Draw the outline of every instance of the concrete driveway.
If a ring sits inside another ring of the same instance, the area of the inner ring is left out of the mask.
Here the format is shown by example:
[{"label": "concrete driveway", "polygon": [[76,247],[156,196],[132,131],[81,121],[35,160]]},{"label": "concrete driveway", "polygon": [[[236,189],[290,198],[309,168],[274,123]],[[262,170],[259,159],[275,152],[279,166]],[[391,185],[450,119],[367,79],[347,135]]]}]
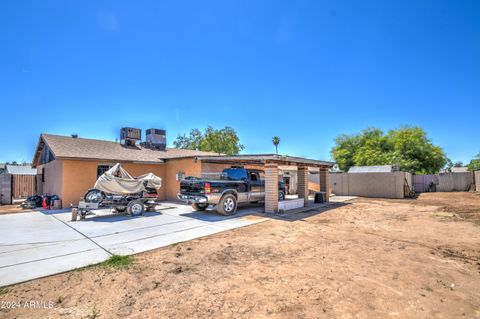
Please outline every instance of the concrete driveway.
[{"label": "concrete driveway", "polygon": [[263,206],[251,206],[239,209],[236,215],[230,217],[220,216],[211,211],[203,212],[193,212],[191,207],[174,203],[164,203],[157,207],[157,212],[146,213],[139,217],[131,217],[120,215],[112,215],[107,211],[99,211],[96,216],[90,216],[84,221],[70,222],[71,214],[70,210],[54,211],[39,211],[6,215],[0,215],[0,286],[9,285],[74,269],[101,262],[113,255],[130,255],[220,232],[265,221],[267,219],[254,215],[263,211]]}]

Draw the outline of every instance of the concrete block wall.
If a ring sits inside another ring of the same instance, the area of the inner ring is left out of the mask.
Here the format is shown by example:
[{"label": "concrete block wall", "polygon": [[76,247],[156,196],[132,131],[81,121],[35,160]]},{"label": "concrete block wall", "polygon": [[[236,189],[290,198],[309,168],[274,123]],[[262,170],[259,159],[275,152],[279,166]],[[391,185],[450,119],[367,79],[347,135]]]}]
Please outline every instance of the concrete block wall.
[{"label": "concrete block wall", "polygon": [[404,186],[406,182],[411,186],[411,174],[404,172],[393,172],[391,173],[335,173],[329,174],[329,185],[335,195],[354,196],[388,198],[404,198]]},{"label": "concrete block wall", "polygon": [[480,170],[474,172],[475,186],[476,188],[474,189],[478,192],[480,192]]},{"label": "concrete block wall", "polygon": [[473,172],[456,172],[454,173],[447,173],[438,175],[438,180],[437,191],[441,192],[460,191],[468,191],[470,187],[473,182]]}]

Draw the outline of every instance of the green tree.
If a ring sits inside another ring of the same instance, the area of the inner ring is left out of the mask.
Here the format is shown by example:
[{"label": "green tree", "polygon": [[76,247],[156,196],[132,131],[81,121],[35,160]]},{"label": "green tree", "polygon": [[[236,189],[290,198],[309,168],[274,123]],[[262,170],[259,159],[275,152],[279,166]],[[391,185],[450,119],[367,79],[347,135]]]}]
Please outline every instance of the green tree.
[{"label": "green tree", "polygon": [[447,158],[446,161],[446,165],[445,163],[444,169],[449,172],[451,172],[452,167],[454,167],[454,164],[451,159]]},{"label": "green tree", "polygon": [[424,130],[418,127],[405,126],[395,130],[391,130],[386,134],[381,130],[377,128],[368,128],[359,133],[351,135],[341,135],[336,138],[334,147],[331,152],[334,159],[342,170],[347,170],[352,166],[389,165],[394,165],[399,166],[401,170],[418,173],[436,173],[447,163],[447,159],[443,151],[440,147],[433,145]]},{"label": "green tree", "polygon": [[278,146],[280,142],[280,138],[278,136],[274,136],[272,139],[272,142],[275,147],[276,151],[276,154],[278,154]]},{"label": "green tree", "polygon": [[189,135],[184,134],[182,135],[178,135],[176,139],[173,143],[175,148],[186,149],[196,150],[200,150],[201,146],[201,143],[203,139],[203,135],[201,131],[198,129],[192,129]]},{"label": "green tree", "polygon": [[237,154],[245,148],[240,142],[240,140],[235,130],[228,126],[222,129],[215,129],[210,126],[205,129],[203,133],[198,129],[192,129],[189,135],[179,135],[173,143],[176,148],[189,149],[195,150],[215,152],[215,153],[231,155]]},{"label": "green tree", "polygon": [[467,166],[469,171],[471,171],[480,170],[480,151],[470,162]]}]

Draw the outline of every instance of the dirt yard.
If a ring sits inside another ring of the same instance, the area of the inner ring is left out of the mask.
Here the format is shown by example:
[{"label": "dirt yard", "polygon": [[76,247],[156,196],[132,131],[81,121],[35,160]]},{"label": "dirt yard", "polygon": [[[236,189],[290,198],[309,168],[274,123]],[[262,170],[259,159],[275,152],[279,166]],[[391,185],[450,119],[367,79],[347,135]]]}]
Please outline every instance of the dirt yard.
[{"label": "dirt yard", "polygon": [[14,205],[0,205],[0,215],[3,214],[8,214],[19,213],[28,212],[31,210],[26,210],[21,208],[20,205],[16,204]]},{"label": "dirt yard", "polygon": [[199,239],[135,256],[133,265],[125,269],[110,269],[98,266],[32,281],[0,290],[0,300],[3,306],[6,301],[15,302],[35,301],[52,302],[51,309],[0,309],[0,318],[208,318],[212,317],[245,318],[480,318],[480,195],[469,193],[427,193],[414,200],[357,199],[349,203],[332,205],[324,210],[275,218],[263,223]]}]

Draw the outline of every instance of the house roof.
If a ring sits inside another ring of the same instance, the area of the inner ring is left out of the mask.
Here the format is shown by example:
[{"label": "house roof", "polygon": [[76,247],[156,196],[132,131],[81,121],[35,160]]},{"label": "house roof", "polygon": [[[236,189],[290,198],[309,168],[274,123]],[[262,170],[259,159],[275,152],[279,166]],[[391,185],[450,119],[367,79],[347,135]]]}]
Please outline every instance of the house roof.
[{"label": "house roof", "polygon": [[390,173],[388,172],[393,172],[394,170],[392,165],[383,165],[379,166],[355,166],[351,167],[348,171],[348,173],[376,173],[385,172]]},{"label": "house roof", "polygon": [[212,155],[217,153],[181,149],[167,148],[165,151],[155,150],[139,146],[132,147],[128,147],[116,142],[111,141],[82,138],[74,138],[69,136],[65,136],[46,134],[41,134],[39,144],[34,160],[34,166],[39,156],[39,150],[45,143],[53,154],[56,159],[93,159],[102,160],[123,161],[144,162],[161,163],[165,160],[171,159],[193,157],[201,155]]},{"label": "house roof", "polygon": [[464,173],[469,172],[468,167],[452,167],[448,169],[442,169],[438,172],[441,174],[450,173]]},{"label": "house roof", "polygon": [[29,165],[6,165],[5,170],[5,171],[7,174],[18,175],[35,175],[37,174],[37,170],[33,168]]},{"label": "house roof", "polygon": [[248,154],[244,155],[235,155],[227,156],[223,155],[211,156],[197,156],[196,158],[205,162],[220,163],[243,164],[259,164],[261,165],[269,162],[273,163],[277,163],[280,165],[296,165],[318,167],[332,167],[334,163],[332,162],[311,159],[300,157],[295,157],[286,155],[270,154]]}]

